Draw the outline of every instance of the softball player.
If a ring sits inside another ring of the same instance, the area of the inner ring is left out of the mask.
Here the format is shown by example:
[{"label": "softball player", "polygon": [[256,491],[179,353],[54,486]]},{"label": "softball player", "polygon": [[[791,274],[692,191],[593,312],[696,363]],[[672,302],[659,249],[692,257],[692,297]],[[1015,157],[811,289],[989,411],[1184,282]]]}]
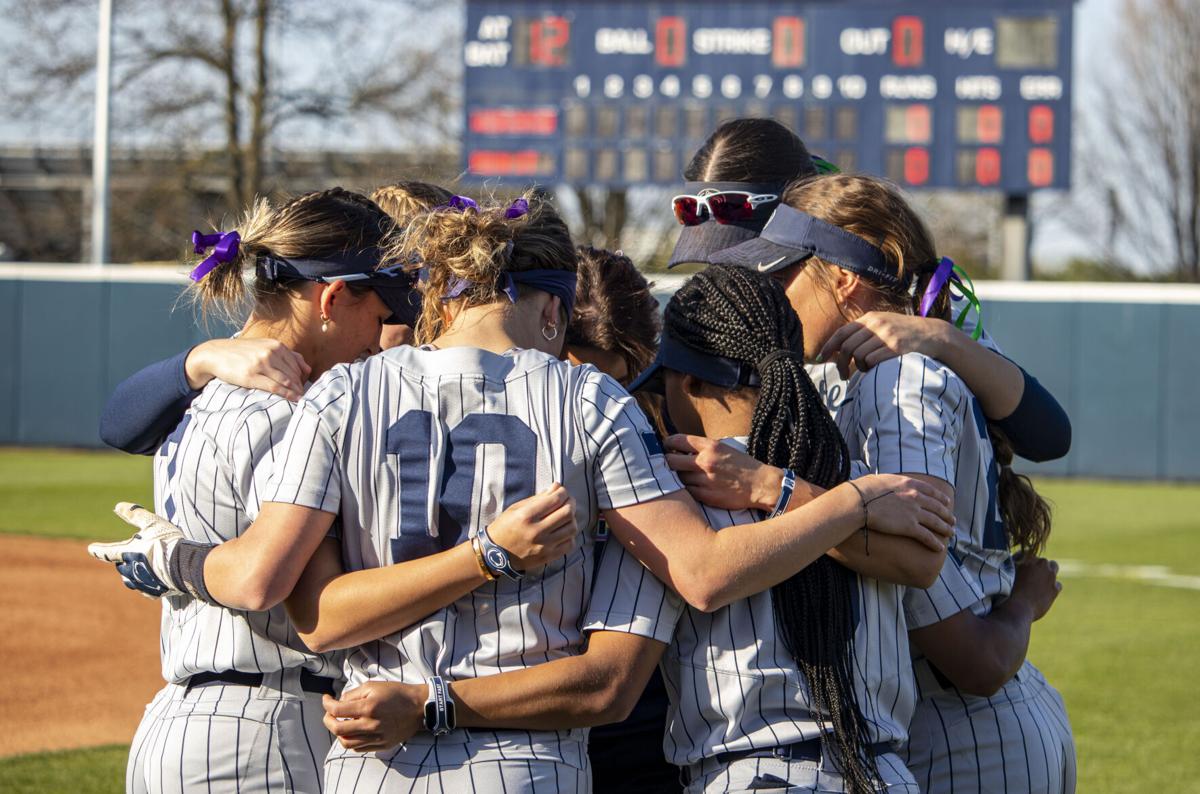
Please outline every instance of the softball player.
[{"label": "softball player", "polygon": [[[177,594],[164,597],[161,639],[162,672],[167,684],[149,705],[131,746],[126,785],[130,792],[205,790],[320,792],[321,763],[331,741],[322,724],[321,696],[333,693],[340,675],[341,655],[312,653],[301,641],[281,608],[259,613],[224,609]],[[243,268],[258,267],[260,278],[254,292],[255,309],[244,335],[249,338],[276,335],[306,354],[321,369],[370,351],[377,342],[380,325],[408,300],[408,282],[374,276],[387,218],[366,199],[340,190],[304,195],[276,210],[257,204],[235,231],[222,236],[214,253],[193,270],[198,297],[207,307],[240,300]],[[235,536],[247,527],[260,507],[269,462],[293,412],[293,405],[282,397],[213,380],[198,394],[155,458],[155,506],[192,541],[211,544]],[[307,325],[308,339],[281,329],[273,319],[285,314]],[[357,277],[364,288],[347,289],[347,277]]]},{"label": "softball player", "polygon": [[[683,768],[690,793],[786,788],[792,791],[919,791],[896,751],[904,741],[915,697],[899,585],[915,567],[923,570],[917,584],[928,585],[936,576],[945,554],[889,537],[874,541],[872,578],[850,572],[866,559],[854,544],[834,552],[849,568],[826,556],[780,584],[710,613],[688,608],[681,619],[663,666],[672,703],[666,745],[668,759]],[[685,433],[736,436],[725,442],[767,460],[818,486],[833,487],[849,477],[850,457],[842,437],[803,370],[801,329],[782,287],[769,278],[738,268],[715,266],[695,276],[678,291],[667,308],[660,357],[631,387],[664,388],[671,419]],[[715,527],[754,522],[751,511],[703,508]]]},{"label": "softball player", "polygon": [[[545,204],[519,202],[504,210],[429,213],[412,233],[429,268],[425,314],[436,349],[397,349],[352,367],[335,368],[314,385],[292,420],[261,516],[244,535],[205,551],[202,560],[176,565],[178,548],[161,525],[125,545],[140,548],[150,569],[203,599],[236,606],[269,607],[290,591],[337,516],[343,529],[341,554],[353,572],[342,576],[311,564],[288,606],[310,647],[357,644],[346,662],[351,683],[391,680],[430,689],[424,733],[388,754],[354,756],[335,746],[327,764],[327,785],[334,790],[481,786],[527,790],[552,780],[563,790],[587,789],[584,731],[454,731],[454,701],[460,700],[464,723],[493,727],[499,722],[480,694],[505,670],[521,682],[538,678],[522,668],[579,653],[591,570],[589,538],[567,556],[521,574],[490,534],[492,517],[507,503],[556,479],[577,497],[580,527],[591,527],[601,509],[617,538],[639,552],[691,602],[709,609],[780,581],[856,530],[862,519],[862,498],[878,498],[871,527],[938,546],[947,510],[934,489],[897,477],[866,478],[859,491],[846,487],[760,527],[737,527],[715,534],[679,487],[631,397],[593,369],[560,363],[562,309],[574,299],[574,252],[564,225]],[[612,613],[613,621],[653,633],[659,604],[652,616]],[[520,698],[508,713],[557,702],[548,691],[540,699]],[[441,574],[417,579],[396,574],[414,562]],[[548,717],[560,725],[573,724],[566,705]],[[422,607],[439,601],[449,606],[423,611],[405,602],[422,599]],[[518,688],[508,683],[488,696],[502,698]],[[347,601],[353,581],[365,585]]]},{"label": "softball player", "polygon": [[[919,352],[945,363],[971,388],[988,420],[1000,422],[1016,453],[1034,462],[1063,457],[1070,447],[1070,420],[1052,396],[1015,363],[984,348],[939,319],[877,311],[864,313],[832,335],[810,368],[810,375],[832,411],[844,396],[851,365],[863,371],[885,359],[907,352]],[[685,193],[673,200],[673,210],[682,227],[668,266],[684,263],[709,263],[711,255],[759,236],[789,182],[813,176],[830,165],[810,154],[800,139],[784,126],[771,119],[735,119],[721,124],[708,138],[685,169]],[[762,508],[769,509],[781,487],[777,470],[771,478],[763,471],[763,482],[758,489]],[[707,494],[719,500],[737,496],[736,483],[714,482]],[[767,269],[778,274],[786,269],[777,263]],[[794,289],[788,289],[794,305],[800,296]]]},{"label": "softball player", "polygon": [[[166,360],[149,365],[118,384],[104,407],[100,423],[100,437],[107,445],[132,454],[155,454],[168,434],[177,426],[188,406],[211,380],[218,379],[230,384],[278,395],[294,402],[301,398],[313,371],[301,355],[276,339],[211,339]],[[375,189],[370,198],[400,227],[417,214],[451,200],[450,192],[438,186],[418,181],[401,181]],[[419,297],[415,292],[392,323],[384,324],[378,345],[383,349],[410,343],[420,304]]]},{"label": "softball player", "polygon": [[[1049,528],[1047,513],[1028,484],[1000,467],[979,401],[956,374],[934,359],[911,353],[876,364],[870,371],[853,375],[835,416],[854,454],[870,471],[902,471],[946,481],[955,488],[956,536],[938,581],[926,591],[910,590],[903,599],[914,648],[920,699],[912,724],[906,762],[926,791],[1024,790],[1054,792],[1074,790],[1074,746],[1062,699],[1025,658],[1030,623],[1047,610],[1059,587],[1051,582],[1050,592],[1015,591],[1011,542],[1031,553],[1039,549]],[[791,186],[760,237],[717,255],[712,260],[800,267],[790,280],[800,297],[795,302],[808,334],[805,353],[812,358],[851,314],[874,310],[945,315],[952,272],[949,260],[935,260],[932,242],[921,221],[893,189],[876,179],[838,175]],[[997,696],[970,696],[970,688],[993,688],[969,672],[974,668],[994,669],[997,655],[1015,661]],[[1016,504],[1036,505],[1032,512]]]}]

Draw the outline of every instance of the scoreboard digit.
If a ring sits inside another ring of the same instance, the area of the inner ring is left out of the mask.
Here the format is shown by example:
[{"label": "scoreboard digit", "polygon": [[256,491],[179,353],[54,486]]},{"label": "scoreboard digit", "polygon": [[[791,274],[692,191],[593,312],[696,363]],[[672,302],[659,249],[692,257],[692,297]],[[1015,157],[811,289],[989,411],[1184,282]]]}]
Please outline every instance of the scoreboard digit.
[{"label": "scoreboard digit", "polygon": [[721,120],[741,116],[772,117],[794,129],[813,150],[845,169],[882,174],[906,186],[994,189],[1018,195],[1037,189],[1069,186],[1072,0],[912,0],[898,5],[869,0],[820,1],[791,7],[766,0],[665,0],[653,3],[588,0],[467,0],[464,162],[469,177],[491,180],[614,185],[677,184],[690,155]]}]

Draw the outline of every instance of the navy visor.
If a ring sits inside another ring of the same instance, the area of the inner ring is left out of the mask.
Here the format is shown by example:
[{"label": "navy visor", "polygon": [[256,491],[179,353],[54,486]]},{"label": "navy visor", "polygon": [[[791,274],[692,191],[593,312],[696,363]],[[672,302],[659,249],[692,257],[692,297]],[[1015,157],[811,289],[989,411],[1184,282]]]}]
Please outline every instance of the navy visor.
[{"label": "navy visor", "polygon": [[732,389],[741,386],[757,386],[760,381],[757,373],[752,366],[734,360],[697,351],[672,337],[668,332],[664,331],[656,358],[648,368],[637,376],[626,389],[631,393],[642,389],[661,394],[664,390],[662,374],[665,368],[692,375],[716,386]]},{"label": "navy visor", "polygon": [[879,248],[854,234],[782,203],[776,209],[758,237],[712,254],[708,261],[714,264],[731,264],[764,273],[771,273],[814,256],[882,285],[893,287],[900,285],[895,266],[890,263]]}]

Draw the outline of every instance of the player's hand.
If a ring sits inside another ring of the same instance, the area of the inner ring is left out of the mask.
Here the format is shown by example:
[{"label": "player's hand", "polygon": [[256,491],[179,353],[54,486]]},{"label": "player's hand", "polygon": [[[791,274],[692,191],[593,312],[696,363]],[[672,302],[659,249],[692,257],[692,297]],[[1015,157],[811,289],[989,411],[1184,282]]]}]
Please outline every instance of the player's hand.
[{"label": "player's hand", "polygon": [[194,389],[199,389],[215,378],[234,385],[273,393],[292,401],[298,401],[303,395],[311,369],[302,356],[275,339],[216,339],[197,345],[184,362],[189,385]]},{"label": "player's hand", "polygon": [[767,511],[773,510],[779,497],[782,484],[782,469],[762,463],[749,455],[712,439],[700,436],[677,434],[667,438],[664,445],[667,463],[679,476],[693,498],[704,504],[727,510],[754,508]]},{"label": "player's hand", "polygon": [[1057,579],[1059,567],[1056,561],[1029,554],[1022,554],[1016,560],[1016,576],[1009,599],[1022,602],[1030,609],[1033,621],[1039,620],[1047,614],[1062,589],[1062,584]]},{"label": "player's hand", "polygon": [[543,566],[570,553],[578,540],[578,529],[575,518],[575,501],[563,486],[556,483],[546,491],[524,499],[510,506],[488,526],[487,531],[492,541],[507,551],[515,569],[524,570]]},{"label": "player's hand", "polygon": [[170,574],[171,559],[183,537],[180,529],[159,516],[136,504],[122,502],[115,505],[114,512],[127,523],[137,527],[138,531],[127,540],[109,543],[93,543],[88,546],[89,554],[99,560],[115,563],[125,586],[153,599],[167,595],[180,596],[186,594],[176,587]]},{"label": "player's hand", "polygon": [[906,315],[885,311],[867,313],[838,329],[822,347],[818,360],[824,362],[836,362],[839,372],[844,379],[850,376],[852,366],[864,372],[883,361],[911,352],[917,352],[937,358],[947,333],[953,329],[951,325],[939,319]]},{"label": "player's hand", "polygon": [[[954,532],[954,521],[952,492],[948,485],[941,486],[909,476],[892,474],[876,474],[854,479],[853,483],[862,493],[861,501],[866,503],[867,529],[915,539],[936,552],[942,552]],[[838,488],[849,488],[847,484]]]},{"label": "player's hand", "polygon": [[426,686],[386,682],[369,682],[343,693],[341,700],[327,695],[323,695],[324,724],[345,748],[364,753],[384,750],[403,744],[424,727],[424,704],[428,690]]}]

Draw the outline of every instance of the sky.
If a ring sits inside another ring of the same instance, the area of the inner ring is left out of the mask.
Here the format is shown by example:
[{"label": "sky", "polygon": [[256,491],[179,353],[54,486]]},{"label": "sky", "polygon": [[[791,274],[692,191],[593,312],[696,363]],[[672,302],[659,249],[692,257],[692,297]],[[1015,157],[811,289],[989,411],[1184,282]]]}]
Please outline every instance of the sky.
[{"label": "sky", "polygon": [[[1116,31],[1120,0],[1080,0],[1076,6],[1074,33],[1074,98],[1076,115],[1080,110],[1079,103],[1088,93],[1088,84]],[[1079,238],[1076,232],[1055,221],[1047,210],[1064,198],[1058,191],[1042,191],[1031,198],[1031,216],[1034,231],[1032,251],[1034,260],[1041,265],[1053,267],[1075,256],[1087,256],[1090,252],[1086,241]],[[17,119],[7,114],[0,116],[0,145],[79,145],[88,143],[92,130],[93,108],[89,106],[69,115],[75,121],[66,123],[61,120]],[[297,130],[289,137],[293,144],[338,148],[369,148],[382,137],[383,130],[375,123],[330,128],[318,127]],[[274,43],[297,59],[295,67],[313,74],[313,79],[319,79],[321,65],[312,56],[311,42],[288,40]],[[19,46],[20,32],[0,21],[0,46]],[[135,142],[123,137],[126,133],[114,130],[113,146]],[[378,26],[384,29],[388,27],[382,20]],[[0,91],[5,79],[0,75]],[[119,14],[120,0],[115,0]]]}]

